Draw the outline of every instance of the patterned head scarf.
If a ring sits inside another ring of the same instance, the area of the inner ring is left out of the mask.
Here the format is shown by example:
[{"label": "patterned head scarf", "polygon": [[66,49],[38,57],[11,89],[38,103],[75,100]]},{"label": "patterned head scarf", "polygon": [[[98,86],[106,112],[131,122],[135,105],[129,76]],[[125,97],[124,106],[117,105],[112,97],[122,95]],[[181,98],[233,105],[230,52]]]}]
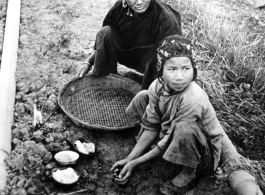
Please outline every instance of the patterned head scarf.
[{"label": "patterned head scarf", "polygon": [[172,35],[165,38],[161,41],[160,40],[159,45],[157,51],[157,58],[158,60],[157,64],[158,76],[160,77],[162,76],[163,68],[165,61],[173,57],[189,57],[192,63],[192,64],[194,71],[194,76],[193,80],[195,80],[197,75],[197,69],[196,69],[194,60],[193,55],[193,47],[191,41],[179,35]]}]

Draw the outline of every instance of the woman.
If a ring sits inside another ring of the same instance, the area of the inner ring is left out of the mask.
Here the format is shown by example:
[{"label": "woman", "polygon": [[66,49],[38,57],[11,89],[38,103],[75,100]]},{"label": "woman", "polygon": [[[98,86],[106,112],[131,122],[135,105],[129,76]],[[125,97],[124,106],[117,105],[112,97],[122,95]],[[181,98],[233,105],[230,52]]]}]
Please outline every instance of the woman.
[{"label": "woman", "polygon": [[136,79],[141,83],[143,89],[147,89],[151,83],[157,76],[156,65],[157,61],[156,54],[157,43],[166,36],[173,34],[177,34],[181,35],[181,18],[179,13],[170,6],[164,3],[160,0],[118,0],[110,10],[103,21],[103,28],[96,34],[95,52],[91,55],[89,57],[78,70],[78,75],[81,77],[89,71],[94,64],[92,74],[97,75],[106,75],[110,73],[117,73],[117,62],[144,74],[143,78]]},{"label": "woman", "polygon": [[[171,180],[164,183],[160,190],[162,194],[183,194],[195,185],[197,177],[203,174],[213,174],[217,167],[220,159],[221,149],[221,141],[224,134],[224,131],[218,120],[214,109],[209,100],[207,95],[204,90],[197,85],[194,81],[197,75],[197,71],[192,56],[192,46],[190,41],[178,35],[174,35],[163,39],[158,49],[158,79],[151,84],[148,90],[143,90],[138,93],[132,101],[126,112],[141,119],[141,130],[137,144],[127,158],[119,161],[112,166],[111,170],[115,173],[120,166],[122,169],[115,181],[121,184],[127,182],[134,169],[141,164],[147,162],[156,157],[161,156],[166,160],[172,163],[182,166],[182,172]],[[148,148],[157,140],[159,140],[154,148],[145,153]]]}]

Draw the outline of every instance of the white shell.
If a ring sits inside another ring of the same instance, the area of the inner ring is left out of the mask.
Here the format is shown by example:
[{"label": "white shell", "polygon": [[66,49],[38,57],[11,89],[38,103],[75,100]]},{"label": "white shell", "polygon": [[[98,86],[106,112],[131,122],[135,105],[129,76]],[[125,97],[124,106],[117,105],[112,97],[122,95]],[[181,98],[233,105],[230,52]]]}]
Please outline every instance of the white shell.
[{"label": "white shell", "polygon": [[89,143],[85,142],[81,143],[80,140],[76,140],[74,144],[75,144],[77,149],[78,149],[78,151],[84,154],[94,153],[95,151],[95,147],[94,143]]},{"label": "white shell", "polygon": [[72,184],[76,182],[79,178],[79,177],[75,171],[73,171],[75,170],[71,168],[67,168],[62,170],[58,169],[52,173],[52,177],[58,182],[59,182],[63,184]]},{"label": "white shell", "polygon": [[78,160],[79,156],[79,154],[73,151],[62,151],[57,153],[56,153],[54,157],[56,161],[64,163],[68,163],[73,162]]},{"label": "white shell", "polygon": [[84,146],[87,152],[88,151],[90,153],[94,153],[95,151],[95,147],[94,143],[83,143]]}]

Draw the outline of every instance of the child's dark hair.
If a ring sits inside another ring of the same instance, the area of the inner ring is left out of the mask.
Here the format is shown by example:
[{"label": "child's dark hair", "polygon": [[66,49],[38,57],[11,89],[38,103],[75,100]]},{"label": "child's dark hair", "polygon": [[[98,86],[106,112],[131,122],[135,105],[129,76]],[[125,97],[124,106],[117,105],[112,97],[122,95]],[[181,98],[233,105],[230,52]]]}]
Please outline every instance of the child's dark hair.
[{"label": "child's dark hair", "polygon": [[160,40],[159,45],[157,50],[157,54],[158,64],[157,62],[158,78],[159,82],[163,81],[162,74],[163,76],[163,69],[165,61],[173,57],[188,57],[191,61],[194,72],[193,79],[194,81],[197,77],[197,72],[196,65],[193,58],[193,52],[192,45],[191,41],[179,35],[173,35],[166,37],[161,41]]}]

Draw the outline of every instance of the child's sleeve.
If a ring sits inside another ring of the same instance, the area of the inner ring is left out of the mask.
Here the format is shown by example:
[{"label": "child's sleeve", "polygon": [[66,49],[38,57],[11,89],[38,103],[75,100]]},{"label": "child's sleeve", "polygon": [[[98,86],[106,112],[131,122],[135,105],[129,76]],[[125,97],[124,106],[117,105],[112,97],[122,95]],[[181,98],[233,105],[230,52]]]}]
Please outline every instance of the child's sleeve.
[{"label": "child's sleeve", "polygon": [[141,124],[145,129],[150,130],[156,131],[160,131],[162,119],[161,113],[160,112],[158,102],[159,104],[158,96],[156,90],[156,82],[153,82],[150,86],[148,90],[149,102],[146,108],[146,110],[142,118],[142,124]]}]

